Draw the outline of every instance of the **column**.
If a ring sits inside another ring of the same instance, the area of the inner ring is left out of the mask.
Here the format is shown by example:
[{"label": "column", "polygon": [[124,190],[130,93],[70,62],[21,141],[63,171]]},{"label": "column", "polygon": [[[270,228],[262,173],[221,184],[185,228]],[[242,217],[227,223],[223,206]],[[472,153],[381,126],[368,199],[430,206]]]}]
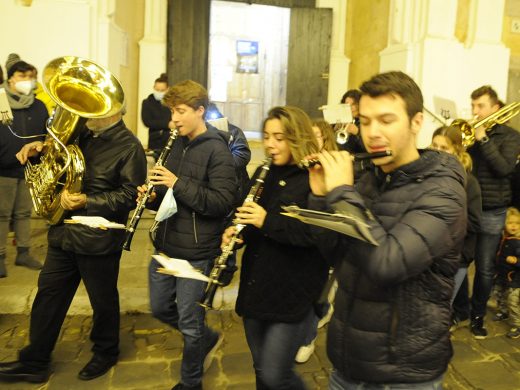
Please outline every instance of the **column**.
[{"label": "column", "polygon": [[345,56],[345,40],[347,9],[347,0],[316,0],[316,7],[321,8],[332,8],[333,12],[333,21],[331,43],[331,51],[328,86],[328,99],[327,104],[337,104],[347,89],[348,83],[349,69],[350,59]]},{"label": "column", "polygon": [[143,38],[139,43],[140,50],[138,95],[139,101],[138,107],[137,130],[137,135],[145,147],[148,143],[148,132],[141,120],[141,103],[152,91],[154,81],[162,73],[166,72],[167,16],[167,0],[146,0],[145,6],[144,25],[144,34]]}]

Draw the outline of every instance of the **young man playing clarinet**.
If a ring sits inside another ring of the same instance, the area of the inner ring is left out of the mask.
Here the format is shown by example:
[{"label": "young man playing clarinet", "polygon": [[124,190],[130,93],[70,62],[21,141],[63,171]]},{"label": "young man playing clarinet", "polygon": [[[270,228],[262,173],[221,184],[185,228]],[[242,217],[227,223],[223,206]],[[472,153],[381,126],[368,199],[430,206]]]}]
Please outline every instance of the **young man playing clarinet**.
[{"label": "young man playing clarinet", "polygon": [[349,152],[323,152],[318,155],[321,165],[310,168],[311,208],[329,211],[341,209],[346,203],[359,209],[366,217],[378,246],[337,234],[334,250],[338,257],[336,271],[339,286],[336,297],[334,314],[328,328],[327,351],[334,368],[329,385],[331,390],[358,389],[441,389],[443,376],[452,354],[450,339],[450,301],[461,248],[466,229],[466,203],[464,185],[465,175],[462,165],[451,155],[434,151],[419,151],[416,147],[416,138],[423,121],[423,101],[420,89],[410,77],[400,71],[378,74],[361,85],[360,116],[362,140],[369,153],[390,149],[393,155],[374,159],[375,168],[362,176],[353,184],[353,163]]},{"label": "young man playing clarinet", "polygon": [[[157,166],[150,170],[150,180],[154,188],[148,208],[157,210],[169,188],[178,210],[170,217],[159,223],[154,240],[155,250],[171,257],[188,260],[193,267],[208,275],[213,265],[213,261],[220,253],[220,237],[225,227],[226,219],[236,201],[237,186],[236,175],[232,157],[222,131],[207,131],[210,126],[203,120],[208,103],[207,91],[199,83],[189,80],[178,83],[168,90],[162,102],[172,111],[172,119],[179,134],[164,166]],[[206,283],[198,280],[174,277],[156,272],[162,266],[152,258],[149,269],[150,302],[152,313],[156,318],[180,331],[184,339],[184,343],[180,382],[174,386],[174,390],[187,389],[202,389],[203,370],[209,367],[213,354],[222,340],[222,336],[205,325],[205,309],[198,304],[203,299]],[[142,195],[146,190],[146,186],[137,187]]]}]

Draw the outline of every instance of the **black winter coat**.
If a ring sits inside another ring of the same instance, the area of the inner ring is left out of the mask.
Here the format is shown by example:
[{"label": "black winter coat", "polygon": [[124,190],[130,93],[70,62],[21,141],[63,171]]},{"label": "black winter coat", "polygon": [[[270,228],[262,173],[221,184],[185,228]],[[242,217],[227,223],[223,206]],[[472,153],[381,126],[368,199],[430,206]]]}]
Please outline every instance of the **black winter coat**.
[{"label": "black winter coat", "polygon": [[495,125],[488,133],[489,141],[483,144],[477,141],[472,147],[468,149],[473,161],[473,173],[480,184],[482,195],[482,204],[483,210],[487,210],[508,207],[511,203],[512,199],[511,176],[514,171],[517,157],[520,153],[520,133],[513,129],[505,125]]},{"label": "black winter coat", "polygon": [[19,178],[24,178],[24,168],[17,159],[16,155],[22,148],[25,144],[39,140],[43,140],[46,134],[46,122],[48,118],[48,114],[47,110],[42,102],[35,98],[33,103],[28,108],[20,109],[13,109],[13,122],[10,126],[13,131],[19,136],[25,137],[26,136],[41,135],[41,138],[19,138],[12,134],[8,128],[0,123],[0,176],[4,177]]},{"label": "black winter coat", "polygon": [[281,215],[282,206],[295,205],[306,208],[309,192],[308,172],[293,166],[272,166],[265,180],[265,185],[258,203],[267,211],[263,227],[259,229],[249,225],[242,231],[246,247],[242,259],[239,291],[236,306],[237,313],[244,317],[277,322],[297,322],[303,319],[319,297],[328,275],[328,265],[316,248],[316,241],[310,231],[309,226],[295,219]]},{"label": "black winter coat", "polygon": [[341,237],[335,253],[345,255],[337,267],[338,290],[336,295],[334,315],[328,327],[327,348],[329,359],[343,377],[351,380],[375,383],[414,383],[432,380],[444,373],[452,354],[449,331],[451,314],[450,300],[453,288],[453,277],[458,268],[461,248],[466,229],[466,196],[464,190],[465,173],[461,164],[451,155],[434,151],[423,151],[420,158],[387,175],[378,170],[366,173],[354,186],[340,186],[327,195],[327,203],[335,210],[354,205],[367,215],[372,234],[380,246],[375,246],[345,236]]},{"label": "black winter coat", "polygon": [[475,177],[471,173],[467,173],[466,187],[467,207],[467,230],[463,248],[461,262],[463,266],[467,267],[474,259],[476,244],[477,233],[480,231],[480,221],[482,213],[482,198],[479,184]]},{"label": "black winter coat", "polygon": [[[512,236],[503,236],[499,248],[497,255],[497,277],[503,284],[509,288],[520,288],[520,238]],[[507,256],[513,256],[517,258],[516,264],[511,264],[506,261]]]},{"label": "black winter coat", "polygon": [[[179,178],[173,188],[173,194],[176,200],[178,212],[159,224],[154,243],[156,249],[165,253],[170,257],[188,260],[204,260],[213,261],[219,254],[220,250],[221,236],[226,224],[226,218],[236,201],[237,189],[235,170],[232,157],[226,141],[217,129],[213,128],[213,132],[208,130],[191,141],[186,137],[179,137],[175,141],[165,166]],[[147,207],[157,210],[167,190],[165,186],[156,187],[157,199]]]},{"label": "black winter coat", "polygon": [[[87,195],[87,206],[83,209],[65,212],[64,218],[69,218],[74,215],[100,216],[114,222],[126,224],[129,212],[135,207],[137,195],[137,185],[143,184],[146,179],[146,159],[143,147],[138,139],[126,127],[123,121],[120,122],[97,137],[93,137],[90,132],[84,131],[79,139],[79,146],[85,159],[86,167],[82,191]],[[104,230],[83,225],[65,224],[50,226],[48,237],[49,245],[60,248],[64,250],[87,255],[102,255],[121,251],[126,231],[118,229]]]},{"label": "black winter coat", "polygon": [[151,94],[142,102],[141,117],[143,122],[149,129],[148,149],[159,151],[163,149],[169,137],[170,133],[168,126],[172,115],[170,109],[162,104],[161,102],[156,100],[153,94]]}]

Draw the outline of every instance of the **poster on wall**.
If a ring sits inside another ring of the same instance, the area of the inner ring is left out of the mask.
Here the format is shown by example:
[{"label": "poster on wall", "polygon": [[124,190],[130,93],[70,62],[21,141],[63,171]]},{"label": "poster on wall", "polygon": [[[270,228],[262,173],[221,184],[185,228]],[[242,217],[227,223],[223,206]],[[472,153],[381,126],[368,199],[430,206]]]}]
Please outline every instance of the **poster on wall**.
[{"label": "poster on wall", "polygon": [[258,73],[258,41],[237,40],[236,44],[237,60],[237,64],[236,73]]}]

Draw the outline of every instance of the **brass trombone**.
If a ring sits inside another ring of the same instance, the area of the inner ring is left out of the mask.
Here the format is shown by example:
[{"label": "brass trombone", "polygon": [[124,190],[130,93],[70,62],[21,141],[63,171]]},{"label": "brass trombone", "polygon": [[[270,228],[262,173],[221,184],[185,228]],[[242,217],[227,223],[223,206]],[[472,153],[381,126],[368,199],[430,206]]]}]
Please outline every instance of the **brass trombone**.
[{"label": "brass trombone", "polygon": [[480,120],[472,120],[456,119],[449,125],[459,129],[462,133],[462,143],[465,148],[472,146],[475,142],[475,129],[479,127],[483,126],[486,131],[488,131],[496,124],[502,124],[508,121],[519,113],[520,113],[520,102],[514,102],[505,106],[496,112],[485,118]]}]

